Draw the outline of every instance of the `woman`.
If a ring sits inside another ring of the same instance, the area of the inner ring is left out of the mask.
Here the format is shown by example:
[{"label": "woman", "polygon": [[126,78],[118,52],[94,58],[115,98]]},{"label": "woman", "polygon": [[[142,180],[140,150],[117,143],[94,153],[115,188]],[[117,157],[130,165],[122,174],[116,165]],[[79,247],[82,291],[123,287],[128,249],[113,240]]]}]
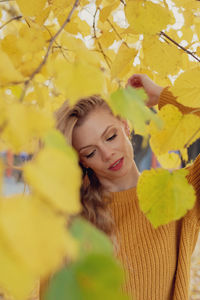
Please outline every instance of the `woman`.
[{"label": "woman", "polygon": [[[62,132],[78,153],[83,171],[83,183],[81,189],[81,199],[83,207],[82,215],[110,236],[115,246],[116,254],[124,267],[126,274],[126,279],[123,289],[132,299],[141,300],[188,300],[190,265],[190,259],[198,236],[200,221],[200,155],[189,169],[188,181],[193,185],[196,191],[197,199],[195,207],[186,214],[182,219],[154,229],[143,213],[139,208],[136,192],[137,181],[140,175],[134,161],[132,146],[129,138],[130,132],[126,121],[115,117],[106,103],[99,96],[94,96],[81,100],[71,109],[65,102],[56,114],[57,122],[57,128]],[[176,105],[185,114],[192,110],[177,103],[175,99],[168,89],[164,89],[153,82],[145,75],[135,74],[127,82],[133,86],[143,86],[149,98],[148,107],[158,104],[159,108],[168,103]]]}]

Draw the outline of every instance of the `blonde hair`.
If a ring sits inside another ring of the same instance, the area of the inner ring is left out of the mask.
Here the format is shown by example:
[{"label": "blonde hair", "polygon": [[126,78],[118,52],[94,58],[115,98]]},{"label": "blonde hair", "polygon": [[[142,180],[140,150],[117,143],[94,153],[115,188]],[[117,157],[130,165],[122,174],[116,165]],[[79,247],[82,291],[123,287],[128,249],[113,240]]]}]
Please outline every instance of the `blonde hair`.
[{"label": "blonde hair", "polygon": [[[81,189],[81,196],[82,210],[81,215],[88,220],[98,228],[107,234],[114,239],[114,222],[109,210],[108,205],[109,201],[103,201],[105,194],[109,200],[109,197],[105,193],[94,171],[89,168],[87,169],[80,163],[83,173],[83,177]],[[65,101],[58,111],[55,114],[56,119],[57,129],[61,131],[66,138],[69,144],[72,145],[72,139],[73,129],[77,126],[81,126],[81,125],[90,112],[97,108],[103,108],[107,110],[112,113],[111,109],[105,101],[98,95],[95,95],[90,97],[81,99],[72,107],[69,106],[68,101]]]}]

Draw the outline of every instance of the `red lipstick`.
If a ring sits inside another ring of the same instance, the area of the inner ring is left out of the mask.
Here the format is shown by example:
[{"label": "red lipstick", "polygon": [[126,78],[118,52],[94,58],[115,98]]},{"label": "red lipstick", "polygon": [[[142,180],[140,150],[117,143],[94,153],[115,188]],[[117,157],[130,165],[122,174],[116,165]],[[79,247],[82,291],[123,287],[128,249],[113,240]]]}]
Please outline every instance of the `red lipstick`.
[{"label": "red lipstick", "polygon": [[123,157],[113,163],[109,168],[109,170],[118,171],[120,168],[121,170],[121,168],[123,164],[124,158]]}]

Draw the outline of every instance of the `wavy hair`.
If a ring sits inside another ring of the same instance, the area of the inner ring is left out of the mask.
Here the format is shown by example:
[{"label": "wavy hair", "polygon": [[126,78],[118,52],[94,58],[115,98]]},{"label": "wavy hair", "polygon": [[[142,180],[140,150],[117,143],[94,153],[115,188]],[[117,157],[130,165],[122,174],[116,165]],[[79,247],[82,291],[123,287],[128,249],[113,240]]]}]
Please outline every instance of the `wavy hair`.
[{"label": "wavy hair", "polygon": [[[99,229],[110,236],[113,241],[115,240],[114,227],[114,222],[111,216],[110,211],[108,207],[109,200],[109,196],[110,195],[106,194],[95,173],[92,169],[88,168],[87,169],[79,162],[81,168],[83,172],[82,183],[80,193],[81,197],[82,209],[81,215],[88,220],[93,224]],[[74,106],[70,107],[66,100],[60,108],[55,114],[56,120],[56,125],[57,129],[61,131],[67,140],[70,145],[72,145],[72,139],[73,129],[77,126],[81,126],[88,114],[97,108],[103,108],[107,110],[112,113],[111,109],[105,101],[98,95],[96,95],[89,97],[80,99]],[[108,201],[103,200],[104,196],[107,196]]]}]

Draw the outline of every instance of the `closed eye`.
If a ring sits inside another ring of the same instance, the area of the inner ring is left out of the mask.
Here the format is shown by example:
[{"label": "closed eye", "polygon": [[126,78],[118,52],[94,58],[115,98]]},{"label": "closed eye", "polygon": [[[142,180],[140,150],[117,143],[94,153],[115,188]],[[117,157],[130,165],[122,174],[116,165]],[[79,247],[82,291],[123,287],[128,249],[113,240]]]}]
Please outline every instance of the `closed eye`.
[{"label": "closed eye", "polygon": [[107,139],[107,141],[110,141],[114,139],[117,135],[118,134],[113,134],[112,136]]},{"label": "closed eye", "polygon": [[96,151],[95,149],[94,151],[84,157],[89,158],[93,157]]}]

